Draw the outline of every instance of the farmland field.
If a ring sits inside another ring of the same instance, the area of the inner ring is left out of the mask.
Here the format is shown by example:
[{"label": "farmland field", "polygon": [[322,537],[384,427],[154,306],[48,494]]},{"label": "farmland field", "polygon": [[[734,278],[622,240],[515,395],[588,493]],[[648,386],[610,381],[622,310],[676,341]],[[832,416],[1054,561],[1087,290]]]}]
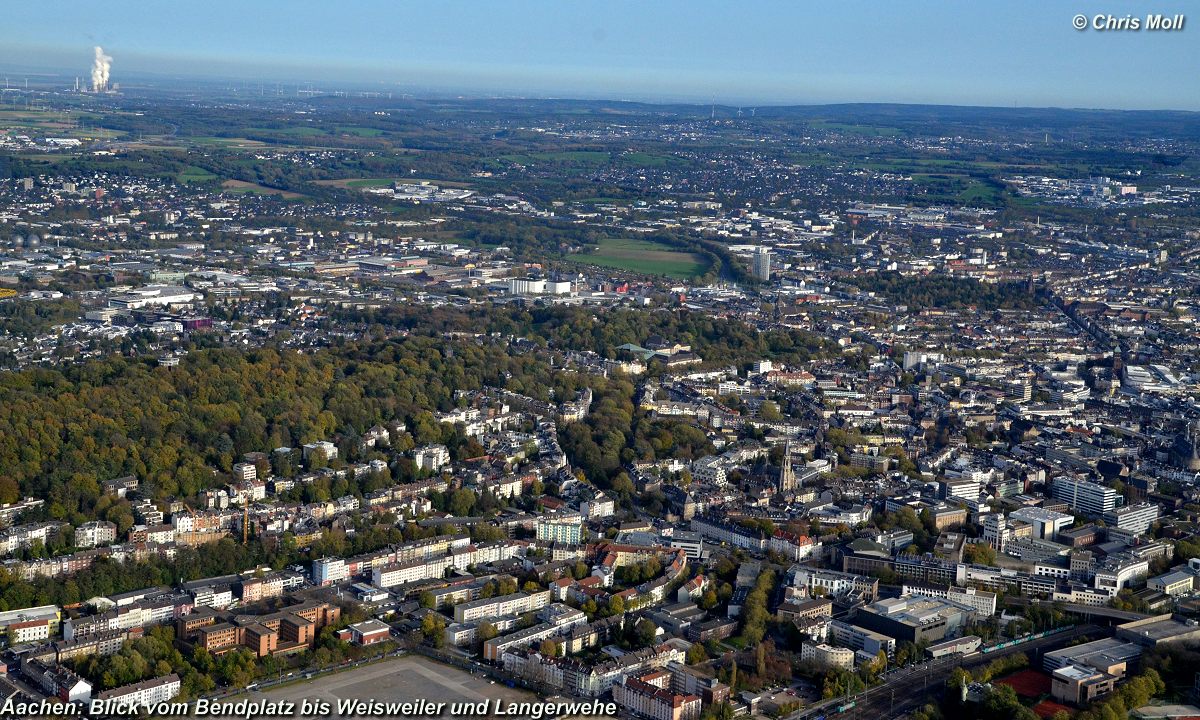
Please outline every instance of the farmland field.
[{"label": "farmland field", "polygon": [[222,188],[228,192],[243,193],[251,193],[268,195],[273,194],[279,195],[286,199],[295,199],[304,197],[298,193],[276,189],[253,183],[239,180],[227,180],[222,183]]},{"label": "farmland field", "polygon": [[610,153],[601,151],[577,150],[579,151],[537,152],[522,154],[512,154],[500,156],[502,160],[523,164],[530,164],[537,161],[546,162],[553,162],[571,164],[601,164],[608,163],[611,158]]}]

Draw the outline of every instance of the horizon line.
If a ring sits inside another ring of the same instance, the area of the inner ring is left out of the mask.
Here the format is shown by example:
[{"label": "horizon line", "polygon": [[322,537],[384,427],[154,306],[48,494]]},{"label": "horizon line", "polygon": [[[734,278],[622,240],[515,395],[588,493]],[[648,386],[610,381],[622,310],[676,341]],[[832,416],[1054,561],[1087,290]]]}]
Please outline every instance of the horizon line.
[{"label": "horizon line", "polygon": [[[1043,105],[1019,103],[1009,105],[923,101],[867,100],[812,101],[745,98],[744,102],[703,100],[694,93],[682,93],[676,97],[661,93],[630,93],[630,97],[622,97],[598,91],[594,94],[556,94],[516,89],[506,90],[489,90],[449,85],[440,87],[411,85],[398,81],[374,79],[328,78],[318,81],[299,80],[292,78],[264,76],[259,78],[218,74],[212,75],[154,71],[137,69],[128,72],[127,77],[164,83],[176,82],[289,85],[298,87],[308,83],[319,96],[332,96],[341,89],[320,90],[315,87],[320,84],[344,84],[365,92],[368,87],[375,87],[370,92],[394,92],[403,95],[399,100],[518,100],[541,101],[600,102],[666,106],[776,109],[852,106],[878,106],[952,108],[988,110],[1034,110],[1092,112],[1200,114],[1200,110],[1177,107],[1114,107]],[[0,66],[0,73],[28,76],[39,76],[43,82],[55,77],[70,78],[84,73],[63,66],[31,64],[21,71],[22,65]],[[137,84],[130,87],[154,88],[154,84],[146,85]],[[379,87],[394,87],[392,91],[383,91]],[[268,94],[262,97],[294,97]]]}]

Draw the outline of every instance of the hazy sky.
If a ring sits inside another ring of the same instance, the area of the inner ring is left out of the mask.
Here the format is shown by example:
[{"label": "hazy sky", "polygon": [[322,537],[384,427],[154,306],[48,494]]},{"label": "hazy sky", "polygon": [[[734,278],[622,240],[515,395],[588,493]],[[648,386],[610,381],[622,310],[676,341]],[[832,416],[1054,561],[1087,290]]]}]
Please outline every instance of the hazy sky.
[{"label": "hazy sky", "polygon": [[1181,33],[1075,31],[1072,16],[1106,11],[1143,19],[1147,13],[1182,14],[1198,6],[1179,0],[1154,3],[1111,0],[1106,7],[1092,0],[878,0],[767,1],[585,0],[321,0],[114,0],[92,3],[40,0],[6,3],[0,29],[0,72],[20,74],[32,67],[68,69],[86,77],[95,43],[115,58],[111,78],[120,83],[122,73],[232,77],[259,80],[308,80],[328,86],[340,79],[404,90],[624,99],[683,99],[729,103],[913,102],[974,105],[1200,109],[1200,9]]}]

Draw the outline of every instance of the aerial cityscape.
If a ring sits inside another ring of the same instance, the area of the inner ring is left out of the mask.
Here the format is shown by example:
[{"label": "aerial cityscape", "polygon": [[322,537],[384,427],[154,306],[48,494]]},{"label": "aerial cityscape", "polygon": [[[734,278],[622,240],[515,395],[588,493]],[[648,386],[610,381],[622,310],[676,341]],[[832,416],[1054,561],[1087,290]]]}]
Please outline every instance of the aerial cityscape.
[{"label": "aerial cityscape", "polygon": [[[353,20],[361,37],[316,48],[328,7],[277,27],[257,15],[219,40],[222,0],[207,11],[117,8],[106,22],[81,12],[60,37],[45,33],[54,6],[14,9],[0,103],[0,717],[451,717],[847,720],[1096,720],[1200,717],[1200,91],[1185,17],[1169,6],[1110,17],[1044,9],[1023,21],[1060,40],[1033,59],[1046,73],[1016,81],[1001,60],[969,92],[960,85],[962,43],[897,51],[895,58],[848,59],[844,84],[797,84],[758,47],[704,84],[708,49],[668,61],[688,40],[618,25],[659,9],[558,7],[530,25],[527,55],[498,39],[491,71],[483,48],[428,80],[392,80],[439,60],[446,37],[386,51],[368,19]],[[1128,94],[1099,77],[1064,83],[1058,73],[1077,53],[1101,70],[1118,32],[1138,43],[1119,63],[1148,77]],[[501,3],[464,22],[463,46],[513,27]],[[401,3],[421,29],[473,6],[418,9]],[[758,7],[756,27],[828,11]],[[585,28],[571,41],[537,35],[573,17]],[[620,86],[621,58],[637,50],[646,66]],[[680,18],[681,28],[711,32],[723,16]],[[764,75],[727,80],[757,62]],[[1172,52],[1192,64],[1160,68]]]}]

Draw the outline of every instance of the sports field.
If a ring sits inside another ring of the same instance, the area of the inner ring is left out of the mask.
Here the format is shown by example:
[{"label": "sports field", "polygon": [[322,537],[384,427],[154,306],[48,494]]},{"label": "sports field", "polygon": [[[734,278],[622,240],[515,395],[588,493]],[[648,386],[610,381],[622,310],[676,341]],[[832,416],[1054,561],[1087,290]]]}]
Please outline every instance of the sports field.
[{"label": "sports field", "polygon": [[589,254],[577,256],[580,262],[653,275],[664,275],[681,278],[693,277],[703,273],[709,268],[705,258],[699,254],[673,249],[663,245],[645,240],[630,238],[602,239],[597,250]]}]

